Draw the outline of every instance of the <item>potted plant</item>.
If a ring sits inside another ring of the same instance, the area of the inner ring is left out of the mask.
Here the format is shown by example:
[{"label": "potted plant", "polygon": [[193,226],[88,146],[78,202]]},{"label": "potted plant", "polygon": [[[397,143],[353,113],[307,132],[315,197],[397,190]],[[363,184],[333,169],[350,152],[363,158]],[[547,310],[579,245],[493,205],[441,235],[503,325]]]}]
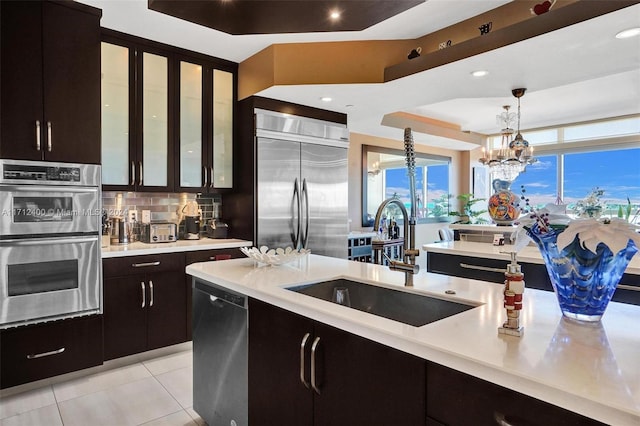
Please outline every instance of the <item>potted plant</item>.
[{"label": "potted plant", "polygon": [[450,205],[450,199],[452,195],[450,194],[442,194],[440,197],[434,200],[434,206],[430,212],[430,216],[435,218],[439,221],[444,221],[442,222],[448,221]]},{"label": "potted plant", "polygon": [[456,211],[449,212],[449,216],[458,216],[460,219],[452,223],[465,224],[472,224],[489,223],[485,218],[479,217],[483,214],[487,212],[487,210],[473,210],[473,206],[478,202],[487,200],[483,198],[475,198],[473,194],[469,193],[461,194],[456,197],[461,203],[462,208],[460,212]]}]

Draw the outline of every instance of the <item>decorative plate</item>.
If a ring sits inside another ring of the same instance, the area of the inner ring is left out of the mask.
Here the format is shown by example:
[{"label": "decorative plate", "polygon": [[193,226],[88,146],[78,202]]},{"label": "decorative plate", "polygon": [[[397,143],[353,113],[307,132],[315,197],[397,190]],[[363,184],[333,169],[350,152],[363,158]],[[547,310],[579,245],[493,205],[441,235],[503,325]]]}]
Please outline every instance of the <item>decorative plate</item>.
[{"label": "decorative plate", "polygon": [[271,265],[280,265],[294,261],[303,257],[311,252],[307,249],[293,250],[292,247],[272,249],[270,249],[266,246],[261,246],[260,249],[254,247],[250,248],[244,247],[240,248],[243,254],[259,262]]}]

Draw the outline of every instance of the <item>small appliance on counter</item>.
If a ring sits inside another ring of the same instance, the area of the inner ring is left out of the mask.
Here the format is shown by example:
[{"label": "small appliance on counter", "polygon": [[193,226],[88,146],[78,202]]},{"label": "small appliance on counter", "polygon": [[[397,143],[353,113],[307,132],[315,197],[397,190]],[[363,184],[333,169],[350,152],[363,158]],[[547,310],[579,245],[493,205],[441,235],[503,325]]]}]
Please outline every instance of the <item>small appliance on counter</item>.
[{"label": "small appliance on counter", "polygon": [[141,230],[140,241],[144,243],[166,243],[175,242],[178,238],[177,224],[167,222],[165,223],[151,223],[143,224]]},{"label": "small appliance on counter", "polygon": [[130,222],[121,217],[110,217],[111,227],[111,238],[110,240],[112,245],[121,244],[128,244],[137,241],[137,235],[135,231],[137,223],[135,222]]},{"label": "small appliance on counter", "polygon": [[215,239],[224,239],[228,238],[228,224],[227,224],[219,219],[211,219],[207,224],[206,228],[208,237]]},{"label": "small appliance on counter", "polygon": [[192,200],[186,203],[182,209],[181,212],[184,217],[184,223],[185,221],[183,239],[190,240],[196,240],[200,239],[200,221],[199,206],[197,202]]}]

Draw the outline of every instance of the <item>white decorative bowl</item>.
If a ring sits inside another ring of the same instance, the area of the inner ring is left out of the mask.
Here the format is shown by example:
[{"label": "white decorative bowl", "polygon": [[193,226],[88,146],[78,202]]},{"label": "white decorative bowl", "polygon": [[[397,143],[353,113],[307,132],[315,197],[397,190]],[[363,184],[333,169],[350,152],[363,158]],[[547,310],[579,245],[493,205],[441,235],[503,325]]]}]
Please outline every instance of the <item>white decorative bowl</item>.
[{"label": "white decorative bowl", "polygon": [[239,248],[243,254],[261,263],[264,263],[268,265],[281,265],[301,258],[309,254],[310,250],[307,249],[293,250],[292,247],[272,249],[270,249],[266,246],[261,246],[260,249],[254,247],[250,248],[244,247]]}]

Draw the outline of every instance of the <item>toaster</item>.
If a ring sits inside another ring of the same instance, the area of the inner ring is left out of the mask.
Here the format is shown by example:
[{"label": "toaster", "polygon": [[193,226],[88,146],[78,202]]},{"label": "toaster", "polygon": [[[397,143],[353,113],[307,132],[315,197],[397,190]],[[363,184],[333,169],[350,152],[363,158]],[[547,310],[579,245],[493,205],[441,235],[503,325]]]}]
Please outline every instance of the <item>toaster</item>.
[{"label": "toaster", "polygon": [[146,243],[156,243],[175,242],[177,239],[177,225],[174,223],[150,223],[146,224],[143,224],[141,230],[140,241]]},{"label": "toaster", "polygon": [[208,222],[206,229],[207,229],[207,234],[209,238],[220,239],[226,239],[228,234],[228,225],[225,223],[217,219],[213,219]]}]

